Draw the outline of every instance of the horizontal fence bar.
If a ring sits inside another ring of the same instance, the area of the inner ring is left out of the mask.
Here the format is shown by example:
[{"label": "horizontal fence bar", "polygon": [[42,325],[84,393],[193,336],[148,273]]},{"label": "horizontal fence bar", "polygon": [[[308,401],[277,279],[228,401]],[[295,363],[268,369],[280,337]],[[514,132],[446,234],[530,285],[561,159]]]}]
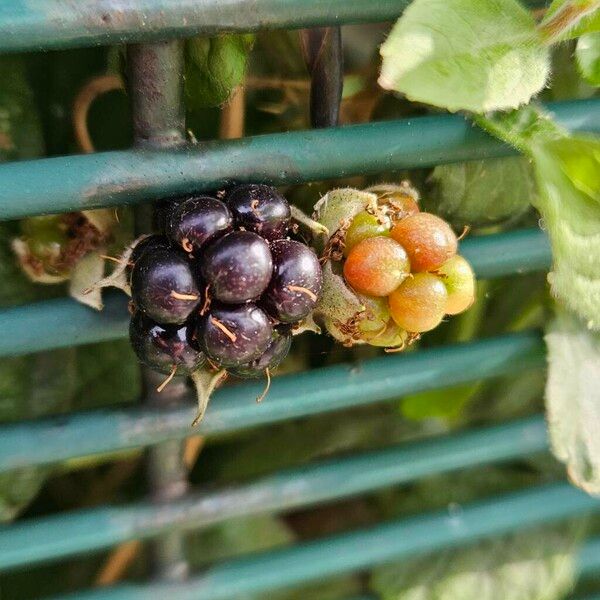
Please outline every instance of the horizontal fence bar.
[{"label": "horizontal fence bar", "polygon": [[252,1],[246,0],[141,0],[115,3],[107,0],[78,0],[75,4],[67,0],[11,0],[0,7],[0,51],[17,51],[31,49],[51,49],[78,46],[155,40],[179,36],[192,36],[200,33],[212,35],[220,31],[250,31],[268,28],[294,28],[333,24],[341,24],[392,20],[399,16],[409,0],[350,1],[346,0],[269,0]]},{"label": "horizontal fence bar", "polygon": [[3,333],[0,343],[0,356],[13,356],[50,349],[67,347],[122,338],[127,335],[130,316],[127,307],[128,299],[124,294],[110,293],[106,295],[104,310],[99,312],[69,298],[48,300],[0,310],[0,327]]},{"label": "horizontal fence bar", "polygon": [[[295,28],[311,26],[383,21],[395,19],[408,4],[408,0],[326,0],[226,0],[143,0],[115,2],[111,0],[19,0],[11,0],[0,4],[0,52],[9,52],[97,45],[122,44],[126,42],[147,41],[200,34],[213,34],[219,31],[251,31],[268,28]],[[529,1],[530,6],[544,3]]]},{"label": "horizontal fence bar", "polygon": [[263,382],[231,386],[217,391],[204,419],[197,431],[189,426],[196,412],[190,395],[190,409],[179,408],[164,410],[145,408],[109,409],[2,425],[0,429],[0,472],[26,466],[46,464],[78,457],[152,445],[171,439],[181,439],[193,433],[213,435],[249,427],[382,401],[417,392],[545,366],[544,346],[540,335],[535,332],[524,332],[468,343],[449,345],[401,355],[391,355],[364,362],[334,366],[297,374],[274,378],[268,398],[258,405],[254,400],[263,390]]},{"label": "horizontal fence bar", "polygon": [[329,577],[372,567],[375,565],[444,549],[458,547],[484,538],[600,511],[600,501],[567,484],[542,486],[444,511],[435,512],[378,525],[370,528],[229,561],[210,568],[203,574],[184,583],[172,584],[158,582],[145,584],[133,583],[106,589],[91,590],[67,597],[83,600],[144,600],[148,598],[168,598],[172,600],[221,600],[244,597],[251,594],[264,594],[276,589],[292,587]]},{"label": "horizontal fence bar", "polygon": [[595,538],[587,541],[583,547],[579,551],[577,559],[577,573],[579,577],[589,577],[600,574],[600,537]]},{"label": "horizontal fence bar", "polygon": [[[122,338],[127,336],[129,316],[125,294],[108,294],[104,311],[97,312],[71,299],[57,299],[0,310],[0,327],[3,333],[0,339],[0,356],[12,356],[56,348]],[[486,236],[468,238],[461,243],[461,251],[472,264],[479,278],[494,277],[516,273],[522,273],[548,269],[551,261],[551,253],[547,236],[540,230],[530,229]]]},{"label": "horizontal fence bar", "polygon": [[317,503],[356,495],[387,486],[407,482],[429,475],[516,458],[547,449],[546,427],[543,418],[537,417],[499,426],[414,443],[398,445],[381,451],[364,453],[348,458],[325,461],[267,476],[241,487],[202,494],[190,494],[184,498],[165,505],[142,503],[134,505],[96,508],[21,522],[0,529],[0,571],[109,547],[128,540],[149,538],[174,529],[204,527],[238,516],[284,511]]},{"label": "horizontal fence bar", "polygon": [[[35,214],[70,211],[145,202],[176,194],[215,189],[233,182],[265,182],[275,184],[287,184],[396,170],[428,167],[438,164],[510,155],[514,151],[491,137],[459,115],[437,115],[316,130],[271,134],[232,140],[215,140],[176,150],[129,150],[15,162],[0,165],[0,219],[12,219]],[[589,99],[548,105],[562,125],[576,131],[600,131],[600,99]]]}]

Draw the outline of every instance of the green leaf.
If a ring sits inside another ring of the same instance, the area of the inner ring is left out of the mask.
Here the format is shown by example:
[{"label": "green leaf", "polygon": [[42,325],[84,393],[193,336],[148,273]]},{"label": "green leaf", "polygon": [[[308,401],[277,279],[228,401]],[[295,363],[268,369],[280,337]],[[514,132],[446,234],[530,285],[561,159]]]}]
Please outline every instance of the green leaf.
[{"label": "green leaf", "polygon": [[[598,200],[598,168],[585,168],[598,162],[598,140],[563,139],[537,146],[533,155],[539,191],[537,206],[541,214],[550,238],[553,252],[553,269],[548,277],[554,295],[565,305],[580,316],[590,328],[600,329],[600,273],[598,269],[600,262],[600,204]],[[569,157],[569,152],[579,152]]]},{"label": "green leaf", "polygon": [[432,188],[431,193],[423,199],[424,207],[430,208],[458,227],[469,225],[474,227],[493,225],[517,218],[527,210],[535,197],[535,181],[530,163],[522,156],[437,166],[431,175]]},{"label": "green leaf", "polygon": [[567,137],[569,132],[557,124],[549,113],[536,103],[532,103],[517,110],[484,116],[477,115],[472,118],[480,127],[526,154],[532,154],[532,145]]},{"label": "green leaf", "polygon": [[551,141],[546,144],[547,150],[555,156],[560,165],[562,171],[576,188],[600,203],[600,139],[578,136]]},{"label": "green leaf", "polygon": [[582,77],[592,85],[596,87],[600,86],[600,33],[589,33],[580,37],[577,43],[576,50],[576,54],[577,64]]},{"label": "green leaf", "polygon": [[403,397],[400,404],[400,408],[402,415],[406,418],[417,421],[433,418],[439,418],[452,419],[458,417],[462,412],[465,406],[478,390],[481,385],[478,383],[470,383],[411,395]]},{"label": "green leaf", "polygon": [[551,242],[553,253],[553,270],[548,277],[554,295],[566,306],[581,317],[592,329],[600,329],[600,277],[598,269],[600,257],[600,141],[595,138],[579,136],[571,137],[554,123],[539,107],[529,106],[520,111],[486,118],[477,116],[476,121],[490,132],[528,154],[533,161],[538,189],[535,205],[541,214]]},{"label": "green leaf", "polygon": [[576,552],[579,536],[574,531],[550,530],[546,528],[484,541],[468,549],[452,550],[378,567],[372,573],[371,586],[382,600],[516,600],[560,600],[571,590],[576,578]]},{"label": "green leaf", "polygon": [[600,420],[600,335],[592,332],[571,315],[561,312],[549,327],[545,338],[548,350],[548,375],[546,387],[546,404],[548,428],[553,452],[558,459],[565,463],[570,479],[578,486],[592,494],[600,494],[600,438],[597,433]]},{"label": "green leaf", "polygon": [[234,35],[226,34],[211,38],[200,37],[189,40],[186,45],[186,67],[185,90],[189,108],[201,108],[218,106],[227,101],[235,88],[242,82],[246,69],[247,59],[253,43],[254,37],[250,35]]},{"label": "green leaf", "polygon": [[532,15],[515,0],[414,0],[399,19],[381,49],[383,60],[379,82],[382,87],[403,93],[411,100],[427,103],[453,111],[462,110],[481,112],[513,108],[525,103],[545,85],[549,72],[550,58],[548,49],[542,46]]},{"label": "green leaf", "polygon": [[548,9],[539,27],[541,34],[547,43],[554,43],[576,38],[587,33],[600,32],[600,0],[554,0]]}]

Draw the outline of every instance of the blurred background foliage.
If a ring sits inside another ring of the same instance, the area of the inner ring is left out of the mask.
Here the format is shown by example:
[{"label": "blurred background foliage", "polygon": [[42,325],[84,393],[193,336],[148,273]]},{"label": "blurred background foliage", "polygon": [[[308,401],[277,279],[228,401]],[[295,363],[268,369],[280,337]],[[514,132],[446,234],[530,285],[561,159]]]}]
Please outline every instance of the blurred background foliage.
[{"label": "blurred background foliage", "polygon": [[[258,475],[324,458],[540,413],[543,405],[544,372],[527,373],[399,398],[391,402],[282,423],[208,440],[191,472],[192,483],[203,489],[250,480]],[[474,548],[419,558],[268,597],[279,599],[337,599],[368,592],[384,600],[566,598],[574,584],[573,554],[580,538],[598,524],[579,521],[482,543]],[[563,470],[549,456],[539,455],[496,466],[437,476],[364,496],[285,514],[238,519],[187,536],[192,567],[199,569],[216,560],[278,546],[429,509],[461,506],[463,502],[561,478]],[[296,32],[272,31],[247,39],[192,40],[188,43],[186,92],[190,137],[201,140],[219,137],[223,120],[242,110],[245,135],[307,128],[309,81]],[[123,59],[121,48],[100,48],[0,57],[0,161],[80,152],[73,131],[73,104],[81,89],[97,76],[122,74]],[[0,419],[6,422],[64,412],[137,402],[140,385],[138,367],[126,340],[1,360],[0,365]],[[534,190],[530,165],[522,158],[508,158],[284,188],[291,202],[308,211],[327,189],[345,184],[361,187],[377,182],[410,179],[422,192],[424,207],[449,219],[459,231],[468,223],[472,236],[537,224],[538,217],[529,204]],[[134,500],[145,492],[140,450],[0,475],[0,519],[6,522],[79,507]],[[541,327],[548,315],[549,299],[543,273],[481,282],[475,307],[424,338],[422,347],[461,342],[505,332]],[[345,77],[341,119],[344,124],[422,115],[431,110],[384,92],[377,86],[378,48],[390,24],[344,27]],[[94,584],[107,561],[114,560],[115,550],[1,576],[0,590],[3,600],[36,598]],[[124,148],[131,143],[129,106],[125,91],[116,89],[98,97],[89,109],[88,128],[96,150]],[[18,223],[1,223],[0,228],[0,304],[8,306],[66,294],[65,285],[44,286],[32,283],[21,273],[9,244],[18,231]],[[345,361],[358,361],[382,354],[373,347],[343,348],[325,336],[303,335],[296,342],[280,373],[290,373]],[[587,97],[596,92],[578,77],[571,44],[555,48],[552,83],[543,96],[547,100]],[[121,579],[141,577],[145,550],[137,548],[118,575]],[[228,66],[226,86],[213,75],[224,63]],[[128,223],[126,209],[119,209],[121,223]],[[222,109],[215,105],[238,96]]]}]

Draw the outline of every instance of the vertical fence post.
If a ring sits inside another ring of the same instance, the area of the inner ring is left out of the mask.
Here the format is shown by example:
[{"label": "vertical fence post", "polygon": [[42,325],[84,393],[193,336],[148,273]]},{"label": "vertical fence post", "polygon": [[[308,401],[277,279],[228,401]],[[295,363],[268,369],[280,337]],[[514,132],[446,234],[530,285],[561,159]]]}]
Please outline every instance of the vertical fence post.
[{"label": "vertical fence post", "polygon": [[[128,85],[133,114],[134,142],[137,147],[150,148],[170,147],[184,143],[185,115],[183,101],[183,42],[178,40],[128,46]],[[146,466],[151,498],[157,502],[168,502],[185,494],[188,488],[187,473],[183,460],[183,444],[179,441],[168,441],[147,450]],[[171,580],[181,580],[187,576],[188,568],[184,550],[184,539],[181,532],[172,532],[162,536],[151,543],[151,561],[155,576]],[[183,403],[186,392],[186,381],[182,378],[175,378],[160,394],[156,392],[156,386],[165,378],[144,367],[142,374],[144,403],[163,408],[170,408]],[[148,205],[136,209],[135,220],[137,233],[150,232],[152,227],[152,210]]]}]

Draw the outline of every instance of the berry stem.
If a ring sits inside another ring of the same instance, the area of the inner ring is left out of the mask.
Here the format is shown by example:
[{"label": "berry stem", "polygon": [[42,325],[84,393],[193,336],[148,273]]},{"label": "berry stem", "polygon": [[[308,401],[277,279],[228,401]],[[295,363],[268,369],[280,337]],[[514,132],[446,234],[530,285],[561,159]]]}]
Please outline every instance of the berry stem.
[{"label": "berry stem", "polygon": [[265,371],[265,375],[267,380],[265,389],[263,391],[256,399],[256,403],[261,403],[267,395],[270,389],[271,384],[271,380],[270,369],[266,367]]},{"label": "berry stem", "polygon": [[181,300],[189,300],[193,301],[198,300],[199,296],[195,295],[197,294],[192,294],[180,293],[174,290],[172,290],[170,294],[170,295],[176,299]]},{"label": "berry stem", "polygon": [[288,290],[297,292],[302,293],[308,296],[311,300],[315,302],[318,300],[318,296],[313,292],[305,287],[293,285],[288,285],[287,288]]},{"label": "berry stem", "polygon": [[167,377],[156,389],[157,392],[160,393],[164,390],[167,385],[171,382],[175,375],[177,370],[177,365],[173,365],[172,369],[168,376]]},{"label": "berry stem", "polygon": [[237,335],[232,332],[222,323],[213,317],[211,315],[211,323],[216,327],[222,331],[233,343],[235,343],[237,339]]}]

